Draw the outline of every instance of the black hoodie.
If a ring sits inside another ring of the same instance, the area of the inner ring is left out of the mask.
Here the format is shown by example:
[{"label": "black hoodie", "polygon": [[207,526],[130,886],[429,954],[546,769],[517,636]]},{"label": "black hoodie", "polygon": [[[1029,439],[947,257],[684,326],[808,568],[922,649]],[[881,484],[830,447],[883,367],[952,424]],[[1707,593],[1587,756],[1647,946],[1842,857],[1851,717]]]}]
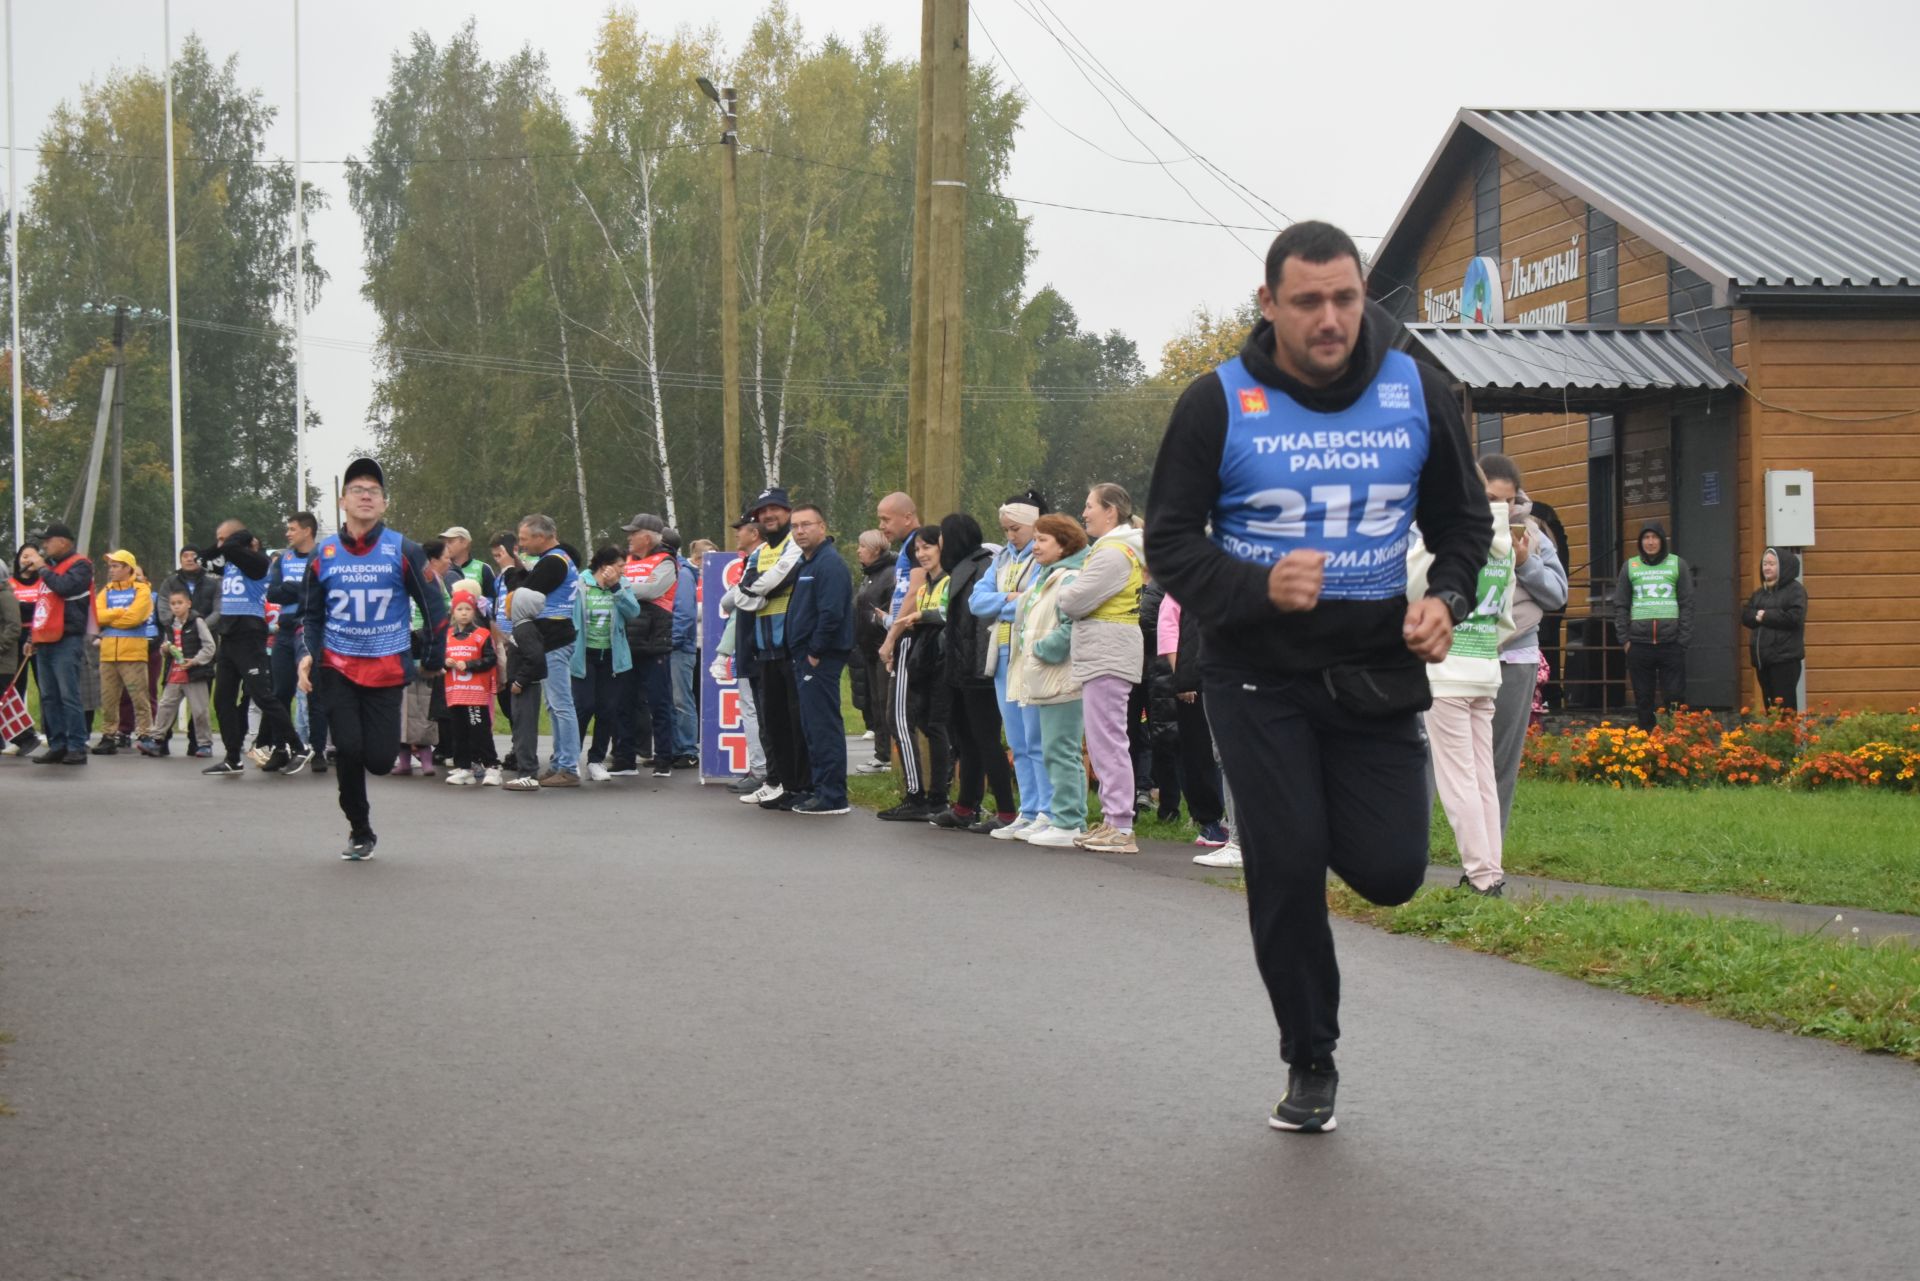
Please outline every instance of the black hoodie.
[{"label": "black hoodie", "polygon": [[1743,607],[1742,622],[1753,633],[1750,641],[1752,660],[1757,667],[1805,660],[1804,631],[1808,601],[1807,593],[1799,580],[1800,560],[1796,553],[1787,549],[1768,548],[1779,560],[1779,574],[1775,585],[1770,587],[1763,582]]},{"label": "black hoodie", "polygon": [[[1344,663],[1383,667],[1419,665],[1401,635],[1407,604],[1403,598],[1374,601],[1323,601],[1309,611],[1281,613],[1266,595],[1269,567],[1235,558],[1212,541],[1207,532],[1220,494],[1220,471],[1227,430],[1226,394],[1216,371],[1190,383],[1177,404],[1159,450],[1147,505],[1146,558],[1155,579],[1202,624],[1210,670],[1235,675],[1267,676],[1313,672]],[[1436,558],[1429,575],[1429,593],[1447,590],[1472,600],[1491,543],[1491,514],[1447,375],[1423,363],[1419,369],[1431,440],[1417,490],[1416,520]],[[1369,300],[1349,370],[1326,388],[1312,388],[1282,373],[1273,360],[1273,327],[1263,319],[1252,331],[1239,355],[1251,376],[1314,413],[1336,413],[1349,407],[1371,386],[1387,353],[1404,331],[1387,311]]]},{"label": "black hoodie", "polygon": [[[1676,589],[1678,617],[1672,620],[1631,620],[1633,593],[1630,568],[1634,558],[1649,566],[1661,565],[1672,554],[1667,534],[1661,521],[1648,521],[1641,529],[1636,541],[1636,554],[1623,563],[1616,582],[1614,601],[1616,629],[1622,640],[1629,644],[1690,644],[1693,628],[1692,574],[1684,559],[1674,555],[1677,566]],[[1647,533],[1653,533],[1658,540],[1658,551],[1650,556],[1641,549],[1641,541]]]}]

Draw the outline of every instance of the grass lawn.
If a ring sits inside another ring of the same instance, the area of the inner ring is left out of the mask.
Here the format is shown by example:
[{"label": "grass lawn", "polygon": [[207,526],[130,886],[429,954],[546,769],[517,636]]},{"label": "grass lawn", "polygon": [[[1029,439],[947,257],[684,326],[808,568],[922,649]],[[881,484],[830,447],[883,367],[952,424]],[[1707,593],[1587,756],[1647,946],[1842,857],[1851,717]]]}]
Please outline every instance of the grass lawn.
[{"label": "grass lawn", "polygon": [[[1503,863],[1508,872],[1609,886],[1720,893],[1920,915],[1920,798],[1868,791],[1791,792],[1771,787],[1617,790],[1591,784],[1521,780]],[[1458,863],[1451,830],[1436,804],[1431,838],[1435,862]]]},{"label": "grass lawn", "polygon": [[1400,908],[1376,908],[1337,884],[1330,891],[1330,902],[1340,914],[1396,932],[1441,940],[1618,990],[1695,1008],[1756,1026],[1830,1039],[1920,1062],[1920,949],[1888,943],[1873,948],[1835,937],[1792,933],[1772,924],[1725,917],[1704,917],[1627,900],[1489,900],[1457,891],[1430,889]]}]

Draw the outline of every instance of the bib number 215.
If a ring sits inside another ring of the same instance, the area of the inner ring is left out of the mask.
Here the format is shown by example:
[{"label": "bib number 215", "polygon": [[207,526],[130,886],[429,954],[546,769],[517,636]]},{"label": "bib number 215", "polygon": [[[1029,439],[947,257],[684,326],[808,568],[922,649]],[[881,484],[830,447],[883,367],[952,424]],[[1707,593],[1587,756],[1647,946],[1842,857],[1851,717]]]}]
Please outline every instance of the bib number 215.
[{"label": "bib number 215", "polygon": [[1249,498],[1249,505],[1273,511],[1273,515],[1248,523],[1249,533],[1277,538],[1300,539],[1308,537],[1308,513],[1313,506],[1324,510],[1322,537],[1341,540],[1352,535],[1375,538],[1389,536],[1396,530],[1412,488],[1404,484],[1376,484],[1367,487],[1365,503],[1357,524],[1353,520],[1354,487],[1343,485],[1314,486],[1306,493],[1281,487],[1258,492]]}]

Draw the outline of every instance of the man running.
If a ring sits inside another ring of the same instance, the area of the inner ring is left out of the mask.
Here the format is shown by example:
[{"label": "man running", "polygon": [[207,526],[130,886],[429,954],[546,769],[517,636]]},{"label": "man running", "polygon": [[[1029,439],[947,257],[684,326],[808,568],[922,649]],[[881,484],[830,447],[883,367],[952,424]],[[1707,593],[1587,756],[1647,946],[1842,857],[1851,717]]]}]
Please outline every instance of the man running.
[{"label": "man running", "polygon": [[286,704],[275,695],[269,666],[267,610],[270,562],[255,536],[237,519],[222,521],[216,532],[216,545],[201,555],[202,563],[220,576],[220,609],[210,625],[218,640],[214,694],[214,710],[224,747],[224,758],[203,770],[203,774],[231,778],[243,773],[242,754],[247,727],[246,700],[250,700],[261,712],[261,729],[256,742],[267,754],[254,761],[264,771],[295,775],[311,760]]},{"label": "man running", "polygon": [[360,458],[349,464],[344,476],[341,529],[319,543],[309,564],[302,613],[307,652],[299,662],[299,687],[324,705],[335,749],[339,804],[351,828],[343,859],[360,862],[372,857],[377,840],[371,825],[365,775],[386,775],[393,769],[400,746],[402,698],[411,674],[411,602],[421,610],[428,643],[422,664],[429,672],[441,668],[446,616],[445,594],[429,582],[422,547],[381,523],[387,504],[383,471],[374,459]]},{"label": "man running", "polygon": [[[1431,703],[1424,665],[1446,655],[1454,623],[1467,616],[1491,537],[1489,509],[1446,376],[1393,349],[1400,326],[1366,296],[1359,252],[1344,231],[1310,221],[1281,232],[1268,252],[1258,322],[1239,355],[1189,385],[1175,408],[1152,475],[1146,555],[1158,579],[1202,624],[1207,656],[1203,693],[1243,828],[1242,845],[1255,954],[1279,1027],[1288,1090],[1269,1118],[1274,1129],[1333,1131],[1339,986],[1325,895],[1329,867],[1365,898],[1384,905],[1406,902],[1425,878],[1430,809],[1418,712]],[[1409,528],[1415,517],[1434,557],[1427,596],[1410,604],[1405,595]]]}]

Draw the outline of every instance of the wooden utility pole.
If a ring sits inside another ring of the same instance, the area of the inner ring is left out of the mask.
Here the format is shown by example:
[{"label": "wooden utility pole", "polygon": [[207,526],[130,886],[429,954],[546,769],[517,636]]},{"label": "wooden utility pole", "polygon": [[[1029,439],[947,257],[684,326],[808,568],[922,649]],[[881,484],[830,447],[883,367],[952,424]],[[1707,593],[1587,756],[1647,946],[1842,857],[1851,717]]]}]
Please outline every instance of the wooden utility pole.
[{"label": "wooden utility pole", "polygon": [[935,15],[939,0],[922,0],[922,30],[916,147],[915,192],[910,299],[909,385],[906,439],[907,493],[918,501],[925,499],[926,471],[927,384],[926,321],[928,310],[930,254],[934,40]]},{"label": "wooden utility pole", "polygon": [[729,522],[739,517],[743,503],[740,468],[740,371],[741,367],[739,285],[737,258],[738,226],[737,189],[737,92],[732,86],[720,90],[720,103],[724,121],[721,205],[722,237],[721,241],[723,358],[723,481],[725,514]]},{"label": "wooden utility pole", "polygon": [[[915,449],[911,418],[913,385],[910,380],[909,489],[930,519],[960,509],[962,452],[961,391],[965,349],[965,237],[967,218],[967,148],[968,0],[923,0],[921,156],[927,176],[922,218],[916,217],[916,304],[919,283],[925,281],[925,307],[916,306],[914,354],[920,357],[923,374],[920,401],[925,419]],[[924,259],[919,253],[922,225],[926,226]]]},{"label": "wooden utility pole", "polygon": [[123,456],[123,436],[126,372],[125,344],[128,309],[123,305],[116,309],[113,334],[115,376],[111,412],[111,455],[112,477],[109,508],[109,550],[121,549],[122,494],[124,479]]}]

